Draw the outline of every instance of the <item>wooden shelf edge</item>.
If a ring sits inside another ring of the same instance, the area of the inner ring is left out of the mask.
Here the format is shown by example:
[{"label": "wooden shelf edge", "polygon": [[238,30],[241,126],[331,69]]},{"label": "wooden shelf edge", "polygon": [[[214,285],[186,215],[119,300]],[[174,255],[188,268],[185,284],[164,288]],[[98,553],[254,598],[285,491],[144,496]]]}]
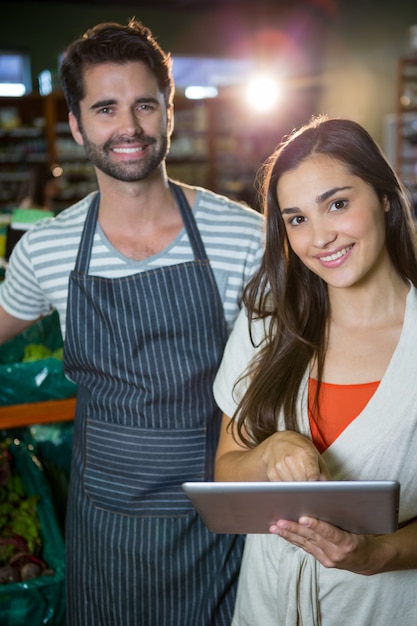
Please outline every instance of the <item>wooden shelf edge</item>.
[{"label": "wooden shelf edge", "polygon": [[34,424],[49,423],[74,420],[76,398],[72,398],[31,403],[21,404],[17,404],[0,407],[0,429],[15,428]]}]

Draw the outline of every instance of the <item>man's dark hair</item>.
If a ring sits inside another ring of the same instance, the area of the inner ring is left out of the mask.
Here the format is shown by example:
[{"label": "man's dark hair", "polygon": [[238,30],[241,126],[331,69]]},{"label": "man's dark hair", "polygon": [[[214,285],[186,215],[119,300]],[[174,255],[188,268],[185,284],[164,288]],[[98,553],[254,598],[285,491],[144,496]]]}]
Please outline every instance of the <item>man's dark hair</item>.
[{"label": "man's dark hair", "polygon": [[136,20],[132,18],[126,26],[113,22],[101,23],[86,31],[83,36],[70,44],[65,51],[60,70],[61,83],[69,109],[80,124],[80,102],[85,96],[84,72],[87,68],[105,63],[115,63],[124,64],[130,62],[140,61],[146,64],[155,76],[168,108],[172,104],[174,89],[171,57],[169,53],[165,53],[157,43],[149,29]]}]

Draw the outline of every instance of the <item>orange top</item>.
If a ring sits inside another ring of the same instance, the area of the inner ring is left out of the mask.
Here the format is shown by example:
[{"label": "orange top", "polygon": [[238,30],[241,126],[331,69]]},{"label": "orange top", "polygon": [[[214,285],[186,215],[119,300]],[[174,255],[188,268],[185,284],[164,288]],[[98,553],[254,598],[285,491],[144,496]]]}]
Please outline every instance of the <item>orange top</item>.
[{"label": "orange top", "polygon": [[319,401],[320,415],[317,414],[317,408],[313,406],[317,385],[317,380],[310,378],[308,394],[308,410],[310,425],[313,441],[320,453],[324,452],[337,438],[350,423],[361,413],[379,386],[379,381],[361,384],[349,385],[340,385],[328,383],[322,383],[320,393]]}]

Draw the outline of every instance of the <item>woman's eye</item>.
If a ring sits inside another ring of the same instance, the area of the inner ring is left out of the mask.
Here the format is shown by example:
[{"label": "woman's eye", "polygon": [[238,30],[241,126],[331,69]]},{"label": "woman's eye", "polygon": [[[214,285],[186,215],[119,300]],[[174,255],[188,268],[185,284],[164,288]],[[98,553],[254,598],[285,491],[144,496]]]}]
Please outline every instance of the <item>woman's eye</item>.
[{"label": "woman's eye", "polygon": [[295,216],[290,219],[289,222],[290,225],[296,226],[306,221],[304,217],[299,215],[300,216]]},{"label": "woman's eye", "polygon": [[344,200],[337,200],[333,202],[330,207],[330,210],[340,210],[345,208],[347,204],[348,203]]}]

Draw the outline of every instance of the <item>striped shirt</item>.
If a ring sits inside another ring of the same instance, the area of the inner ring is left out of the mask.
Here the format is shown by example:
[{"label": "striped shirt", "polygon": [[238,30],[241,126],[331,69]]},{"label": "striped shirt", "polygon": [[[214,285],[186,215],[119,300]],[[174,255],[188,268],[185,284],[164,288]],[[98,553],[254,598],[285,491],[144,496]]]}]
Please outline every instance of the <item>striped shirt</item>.
[{"label": "striped shirt", "polygon": [[[63,211],[54,218],[46,218],[35,224],[18,242],[10,258],[5,280],[0,287],[0,305],[11,315],[22,320],[34,320],[56,309],[59,313],[62,332],[65,338],[65,326],[69,275],[73,269],[88,208],[96,192],[93,192],[77,203]],[[212,267],[222,300],[229,332],[238,314],[243,287],[258,266],[263,252],[263,220],[261,215],[252,209],[202,188],[197,188],[197,194],[193,209],[193,213]],[[172,242],[160,253],[140,261],[135,261],[122,255],[113,247],[97,223],[94,239],[89,271],[93,275],[109,278],[123,277],[151,269],[193,260],[193,253],[184,227]]]}]

